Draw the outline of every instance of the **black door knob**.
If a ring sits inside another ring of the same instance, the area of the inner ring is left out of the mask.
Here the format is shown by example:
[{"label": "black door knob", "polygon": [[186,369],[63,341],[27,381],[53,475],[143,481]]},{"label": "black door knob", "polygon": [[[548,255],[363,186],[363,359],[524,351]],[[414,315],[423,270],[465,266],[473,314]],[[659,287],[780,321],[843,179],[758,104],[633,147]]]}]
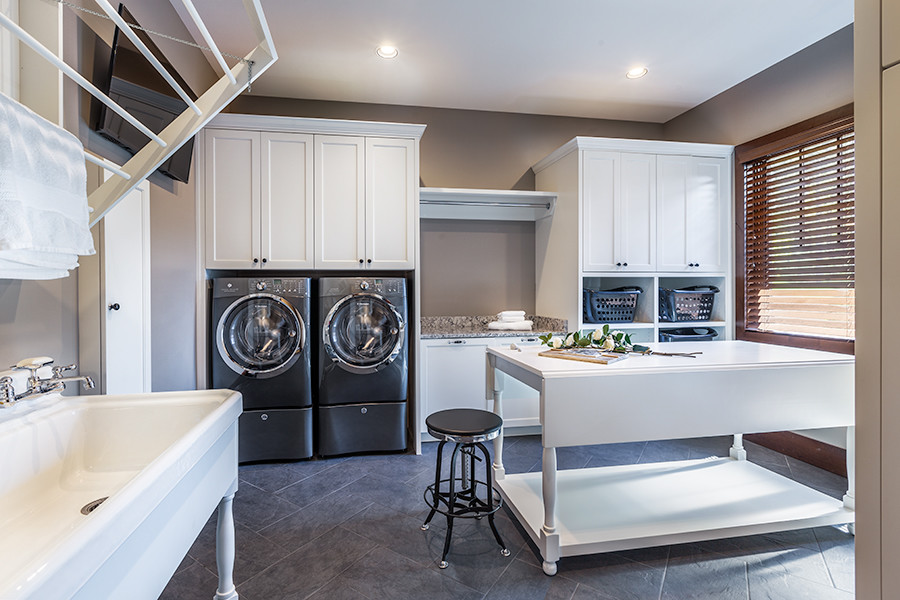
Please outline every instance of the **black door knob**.
[{"label": "black door knob", "polygon": [[361,257],[359,260],[359,264],[363,264],[364,262],[364,261]]},{"label": "black door knob", "polygon": [[267,258],[263,258],[262,261],[263,264],[267,263]]},{"label": "black door knob", "polygon": [[120,305],[117,303],[113,303],[108,305],[108,309],[111,310],[117,311],[120,309]]},{"label": "black door knob", "polygon": [[254,264],[256,264],[260,261],[259,260],[258,258],[254,258],[253,261]]}]

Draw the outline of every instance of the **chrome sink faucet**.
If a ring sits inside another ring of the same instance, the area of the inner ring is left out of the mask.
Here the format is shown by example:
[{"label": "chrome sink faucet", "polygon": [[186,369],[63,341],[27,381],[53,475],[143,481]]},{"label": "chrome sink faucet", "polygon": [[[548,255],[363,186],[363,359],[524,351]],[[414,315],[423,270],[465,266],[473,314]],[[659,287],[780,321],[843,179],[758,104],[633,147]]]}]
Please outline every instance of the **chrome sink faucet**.
[{"label": "chrome sink faucet", "polygon": [[20,400],[28,399],[47,394],[61,392],[65,389],[66,383],[75,382],[81,382],[84,389],[94,389],[94,382],[90,376],[63,376],[64,372],[76,369],[76,364],[52,367],[51,377],[44,379],[37,375],[38,370],[54,362],[50,357],[35,357],[22,360],[10,368],[30,371],[26,390],[19,394],[15,393],[13,377],[7,376],[0,378],[0,407],[7,407]]}]

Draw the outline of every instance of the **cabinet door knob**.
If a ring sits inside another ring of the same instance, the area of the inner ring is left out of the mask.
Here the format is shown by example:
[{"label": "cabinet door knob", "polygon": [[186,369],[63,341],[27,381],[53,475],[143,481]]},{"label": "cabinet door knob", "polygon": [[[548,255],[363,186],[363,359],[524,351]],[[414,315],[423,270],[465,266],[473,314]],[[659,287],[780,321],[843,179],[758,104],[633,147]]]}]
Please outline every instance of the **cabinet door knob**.
[{"label": "cabinet door knob", "polygon": [[448,343],[453,344],[464,344],[466,343],[465,340],[457,339],[459,340],[452,340]]},{"label": "cabinet door knob", "polygon": [[259,260],[258,258],[254,258],[253,261],[254,264],[256,264],[260,261]]},{"label": "cabinet door knob", "polygon": [[370,257],[368,260],[367,258],[367,263],[371,264],[372,260]]},{"label": "cabinet door knob", "polygon": [[694,265],[695,267],[699,267],[700,265],[700,263],[695,263]]},{"label": "cabinet door knob", "polygon": [[262,261],[263,264],[267,263],[267,258],[263,258]]},{"label": "cabinet door knob", "polygon": [[687,266],[692,267],[696,266],[694,264],[694,263],[688,263],[690,264]]},{"label": "cabinet door knob", "polygon": [[616,265],[617,267],[621,267],[622,265],[622,263],[621,262],[617,262]]},{"label": "cabinet door knob", "polygon": [[359,264],[363,264],[364,262],[364,261],[361,257],[359,260]]},{"label": "cabinet door knob", "polygon": [[622,266],[627,267],[628,265],[627,261],[626,263],[625,261],[622,265]]},{"label": "cabinet door knob", "polygon": [[120,307],[119,303],[112,303],[108,305],[108,309],[110,310],[117,311],[121,308]]}]

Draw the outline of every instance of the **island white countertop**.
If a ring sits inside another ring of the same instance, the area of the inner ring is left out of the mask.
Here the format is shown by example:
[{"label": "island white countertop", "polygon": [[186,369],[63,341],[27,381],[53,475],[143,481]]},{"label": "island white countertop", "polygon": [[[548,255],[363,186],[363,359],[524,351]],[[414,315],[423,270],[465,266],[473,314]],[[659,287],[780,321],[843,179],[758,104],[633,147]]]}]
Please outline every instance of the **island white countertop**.
[{"label": "island white countertop", "polygon": [[647,344],[653,351],[682,353],[701,352],[693,358],[673,356],[629,354],[625,359],[608,364],[588,363],[538,355],[549,348],[545,346],[522,347],[517,349],[501,347],[488,349],[488,353],[497,355],[536,375],[545,378],[611,374],[658,373],[689,370],[694,371],[717,370],[754,369],[796,365],[797,366],[854,364],[855,356],[821,351],[734,340],[721,341],[664,343]]}]

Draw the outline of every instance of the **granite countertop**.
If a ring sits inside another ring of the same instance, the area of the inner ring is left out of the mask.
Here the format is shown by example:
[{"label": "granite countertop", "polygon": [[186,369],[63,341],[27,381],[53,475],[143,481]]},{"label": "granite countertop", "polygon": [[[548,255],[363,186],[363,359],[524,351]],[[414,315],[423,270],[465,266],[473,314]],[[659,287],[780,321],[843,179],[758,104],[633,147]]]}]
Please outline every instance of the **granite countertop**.
[{"label": "granite countertop", "polygon": [[453,316],[421,317],[421,339],[432,339],[472,337],[528,337],[546,333],[562,334],[567,331],[567,321],[563,319],[530,315],[526,315],[525,319],[533,321],[533,325],[531,331],[498,330],[488,329],[487,324],[498,319],[495,314],[488,316]]}]

